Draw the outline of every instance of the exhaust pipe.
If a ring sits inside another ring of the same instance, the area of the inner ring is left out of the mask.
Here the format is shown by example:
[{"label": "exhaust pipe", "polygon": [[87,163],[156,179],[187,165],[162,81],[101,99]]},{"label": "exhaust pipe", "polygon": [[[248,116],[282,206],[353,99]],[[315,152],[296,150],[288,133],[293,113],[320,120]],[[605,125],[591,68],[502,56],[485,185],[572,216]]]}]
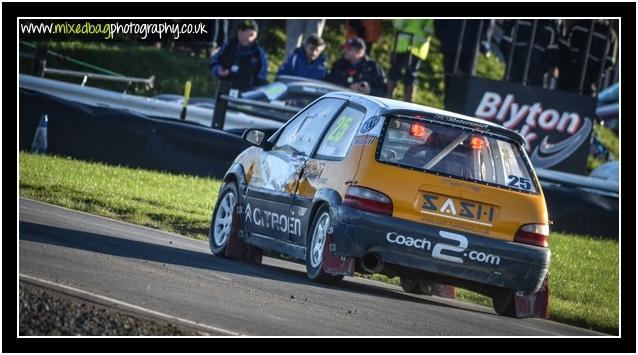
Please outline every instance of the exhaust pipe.
[{"label": "exhaust pipe", "polygon": [[378,273],[384,269],[384,265],[381,259],[378,254],[374,253],[369,253],[364,255],[361,259],[360,263],[363,270],[369,273]]}]

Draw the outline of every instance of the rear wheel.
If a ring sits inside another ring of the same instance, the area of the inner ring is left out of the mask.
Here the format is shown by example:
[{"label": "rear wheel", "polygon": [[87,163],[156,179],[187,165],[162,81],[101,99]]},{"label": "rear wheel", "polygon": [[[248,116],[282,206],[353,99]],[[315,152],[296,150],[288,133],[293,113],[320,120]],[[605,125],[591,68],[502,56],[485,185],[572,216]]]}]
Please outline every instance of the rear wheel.
[{"label": "rear wheel", "polygon": [[400,277],[400,284],[404,291],[408,293],[416,294],[420,294],[422,293],[418,279],[414,279],[402,277]]},{"label": "rear wheel", "polygon": [[492,298],[493,307],[496,313],[503,316],[516,317],[515,297],[516,291],[504,289],[500,289],[493,291]]},{"label": "rear wheel", "polygon": [[238,198],[238,190],[236,185],[233,181],[225,184],[221,191],[212,215],[209,233],[209,246],[212,253],[216,256],[224,257],[230,236],[234,214],[233,214]]},{"label": "rear wheel", "polygon": [[306,248],[306,265],[307,275],[311,280],[329,284],[334,284],[342,279],[344,275],[334,275],[328,274],[323,271],[323,255],[324,251],[327,246],[326,237],[331,224],[331,220],[329,210],[326,205],[322,205],[315,214],[308,241]]}]

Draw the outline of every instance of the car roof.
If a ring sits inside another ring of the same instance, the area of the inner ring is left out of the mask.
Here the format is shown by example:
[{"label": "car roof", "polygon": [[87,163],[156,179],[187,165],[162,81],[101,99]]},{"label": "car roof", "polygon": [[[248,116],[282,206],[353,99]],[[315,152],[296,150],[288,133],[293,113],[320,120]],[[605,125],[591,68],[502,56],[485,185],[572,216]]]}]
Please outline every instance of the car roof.
[{"label": "car roof", "polygon": [[374,112],[378,115],[397,114],[415,115],[422,114],[427,114],[434,115],[431,119],[452,124],[459,125],[495,133],[500,134],[514,140],[522,145],[525,144],[524,138],[517,132],[504,127],[495,123],[465,115],[431,107],[402,101],[379,97],[371,96],[350,92],[335,92],[324,95],[326,97],[333,97],[340,98],[357,102],[365,106],[369,112]]}]

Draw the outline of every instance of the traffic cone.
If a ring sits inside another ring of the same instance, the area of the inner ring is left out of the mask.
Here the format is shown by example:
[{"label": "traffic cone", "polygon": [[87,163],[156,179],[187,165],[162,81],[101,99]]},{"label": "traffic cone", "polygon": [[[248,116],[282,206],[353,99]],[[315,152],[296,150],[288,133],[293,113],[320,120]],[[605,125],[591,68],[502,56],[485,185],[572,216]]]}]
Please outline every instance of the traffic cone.
[{"label": "traffic cone", "polygon": [[35,133],[31,148],[32,153],[46,153],[48,146],[48,133],[47,135],[48,118],[46,114],[42,114],[39,121],[38,126]]}]

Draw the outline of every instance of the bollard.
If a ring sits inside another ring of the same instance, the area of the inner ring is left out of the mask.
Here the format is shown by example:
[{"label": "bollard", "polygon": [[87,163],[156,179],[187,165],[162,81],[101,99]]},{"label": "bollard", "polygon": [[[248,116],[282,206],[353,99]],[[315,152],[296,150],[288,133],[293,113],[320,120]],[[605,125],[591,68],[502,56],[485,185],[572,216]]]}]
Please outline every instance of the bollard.
[{"label": "bollard", "polygon": [[191,86],[191,81],[186,81],[184,91],[183,103],[183,107],[181,113],[180,112],[180,117],[181,121],[186,119],[187,107],[190,96]]},{"label": "bollard", "polygon": [[48,135],[47,130],[48,122],[48,118],[46,114],[42,114],[39,121],[34,137],[31,148],[32,153],[46,153],[48,148]]}]

